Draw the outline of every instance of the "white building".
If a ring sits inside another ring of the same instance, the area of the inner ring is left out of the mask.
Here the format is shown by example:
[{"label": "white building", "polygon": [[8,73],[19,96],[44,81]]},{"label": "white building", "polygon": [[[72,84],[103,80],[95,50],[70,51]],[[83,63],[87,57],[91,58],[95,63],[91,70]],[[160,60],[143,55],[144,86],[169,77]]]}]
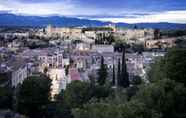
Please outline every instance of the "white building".
[{"label": "white building", "polygon": [[138,41],[139,42],[145,42],[146,40],[153,39],[154,37],[154,30],[152,29],[119,29],[116,31],[116,35],[121,37],[129,42],[131,41],[134,42]]},{"label": "white building", "polygon": [[92,51],[99,52],[97,53],[110,52],[114,52],[114,47],[111,45],[93,45],[92,47]]},{"label": "white building", "polygon": [[52,81],[51,91],[51,95],[53,98],[56,94],[60,94],[59,93],[62,89],[66,89],[67,84],[70,83],[70,79],[69,81],[68,77],[65,76],[65,70],[61,68],[62,69],[58,68],[60,69],[49,69],[48,74],[50,78]]}]

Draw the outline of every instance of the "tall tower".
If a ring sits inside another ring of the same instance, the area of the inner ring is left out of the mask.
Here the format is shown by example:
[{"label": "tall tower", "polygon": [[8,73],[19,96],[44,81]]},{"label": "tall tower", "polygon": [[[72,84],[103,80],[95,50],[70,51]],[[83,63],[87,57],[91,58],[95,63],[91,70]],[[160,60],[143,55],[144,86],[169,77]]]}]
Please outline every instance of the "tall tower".
[{"label": "tall tower", "polygon": [[49,25],[46,27],[46,31],[47,35],[51,36],[52,34],[52,27],[53,26]]}]

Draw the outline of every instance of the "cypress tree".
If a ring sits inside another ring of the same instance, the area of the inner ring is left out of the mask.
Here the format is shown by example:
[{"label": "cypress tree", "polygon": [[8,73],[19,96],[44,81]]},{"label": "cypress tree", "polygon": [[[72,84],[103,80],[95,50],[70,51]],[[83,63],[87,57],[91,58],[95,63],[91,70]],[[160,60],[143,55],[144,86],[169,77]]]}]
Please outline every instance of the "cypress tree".
[{"label": "cypress tree", "polygon": [[113,63],[113,76],[112,83],[114,87],[115,85],[115,67]]},{"label": "cypress tree", "polygon": [[99,85],[104,85],[108,74],[107,72],[107,68],[105,64],[104,63],[104,59],[102,55],[101,60],[100,69],[98,71],[98,81]]},{"label": "cypress tree", "polygon": [[125,48],[123,48],[122,61],[122,65],[121,78],[121,86],[125,88],[129,87],[129,76],[127,70],[126,60],[125,55]]},{"label": "cypress tree", "polygon": [[120,86],[121,84],[121,71],[120,64],[121,66],[120,61],[120,59],[118,59],[118,66],[117,79],[117,85]]}]

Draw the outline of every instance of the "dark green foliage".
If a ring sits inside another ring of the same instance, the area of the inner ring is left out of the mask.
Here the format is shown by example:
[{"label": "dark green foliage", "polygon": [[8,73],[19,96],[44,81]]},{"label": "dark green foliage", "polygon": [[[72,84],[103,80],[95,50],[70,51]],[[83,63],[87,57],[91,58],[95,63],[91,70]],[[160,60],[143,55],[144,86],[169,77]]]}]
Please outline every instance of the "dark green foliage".
[{"label": "dark green foliage", "polygon": [[98,84],[100,85],[104,85],[106,81],[108,73],[107,72],[107,67],[105,63],[104,65],[104,57],[101,57],[101,61],[100,68],[98,71]]},{"label": "dark green foliage", "polygon": [[115,72],[115,67],[113,63],[113,72],[112,85],[115,86],[116,85]]},{"label": "dark green foliage", "polygon": [[69,73],[69,67],[71,66],[67,65],[65,67],[65,75],[68,75]]},{"label": "dark green foliage", "polygon": [[146,105],[137,101],[133,101],[125,103],[120,104],[116,104],[112,102],[108,102],[102,101],[100,102],[92,103],[84,105],[83,109],[78,109],[80,108],[73,109],[74,118],[160,118],[156,112],[151,111],[144,106]]},{"label": "dark green foliage", "polygon": [[121,77],[121,83],[119,83],[120,86],[125,88],[129,87],[129,76],[127,70],[126,60],[125,55],[125,49],[123,49],[122,60],[122,64]]},{"label": "dark green foliage", "polygon": [[180,48],[174,48],[176,49],[171,49],[163,58],[159,59],[153,64],[152,63],[151,68],[149,72],[148,73],[148,77],[151,82],[156,81],[160,79],[169,78],[167,79],[175,80],[177,82],[184,83],[186,85],[186,53],[186,49]]},{"label": "dark green foliage", "polygon": [[161,35],[164,36],[173,37],[177,37],[186,35],[186,30],[184,29],[181,29],[177,30],[167,30],[161,31]]},{"label": "dark green foliage", "polygon": [[134,99],[138,100],[146,105],[147,108],[157,112],[162,118],[185,118],[186,116],[186,111],[185,113],[186,105],[186,88],[181,84],[179,84],[171,80],[165,79],[154,83],[147,85],[149,86],[144,86],[140,88],[140,90],[134,98]]},{"label": "dark green foliage", "polygon": [[84,104],[88,103],[88,102],[94,98],[100,100],[98,99],[103,99],[108,97],[112,92],[110,87],[102,86],[98,85],[94,85],[90,83],[78,81],[74,81],[68,85],[66,89],[66,90],[63,91],[58,95],[56,100],[58,104],[57,105],[57,113],[56,113],[59,118],[61,117],[59,116],[66,118],[70,118],[72,117],[71,110],[74,108],[82,108]]},{"label": "dark green foliage", "polygon": [[186,85],[186,49],[178,48],[177,49],[173,49],[169,51],[169,52],[165,57],[164,62],[165,62],[164,66],[164,70],[167,78],[174,80],[178,82],[183,83]]},{"label": "dark green foliage", "polygon": [[159,29],[155,29],[154,32],[154,39],[159,39],[160,37],[160,30]]},{"label": "dark green foliage", "polygon": [[11,89],[7,87],[0,87],[0,109],[11,109],[12,107],[12,91],[13,93],[12,89]]},{"label": "dark green foliage", "polygon": [[108,97],[111,92],[111,91],[110,87],[103,86],[97,85],[93,85],[90,83],[78,81],[74,81],[68,85],[65,91],[62,91],[57,97],[57,101],[63,102],[62,101],[67,105],[72,108],[79,107],[80,107],[85,103],[87,103],[90,99],[95,98],[99,98],[97,99],[104,98]]},{"label": "dark green foliage", "polygon": [[62,93],[64,97],[64,102],[69,106],[73,108],[74,107],[79,107],[88,101],[92,97],[93,93],[93,91],[89,83],[84,83],[80,81],[75,81],[73,82],[67,86],[66,91],[65,89],[64,93]]},{"label": "dark green foliage", "polygon": [[121,71],[120,64],[121,66],[120,61],[120,59],[118,59],[118,66],[117,79],[117,85],[119,86],[121,82]]},{"label": "dark green foliage", "polygon": [[18,111],[21,113],[26,115],[30,117],[37,117],[35,118],[43,117],[44,114],[42,114],[47,105],[50,101],[50,92],[51,80],[47,77],[44,75],[40,75],[42,74],[38,75],[32,76],[26,79],[20,87],[17,99],[18,97]]},{"label": "dark green foliage", "polygon": [[140,76],[134,76],[132,80],[131,79],[131,84],[134,85],[138,85],[142,84],[143,81],[142,80]]},{"label": "dark green foliage", "polygon": [[137,95],[132,95],[133,97],[128,101],[126,101],[122,96],[121,98],[121,93],[118,93],[120,97],[112,98],[109,100],[94,101],[86,104],[81,108],[74,108],[72,113],[75,118],[128,118],[185,118],[186,116],[186,111],[185,113],[186,105],[186,88],[181,84],[179,84],[171,80],[167,80],[165,79],[148,85],[144,85],[139,88],[139,91],[133,91],[137,93],[135,94]]},{"label": "dark green foliage", "polygon": [[10,73],[0,73],[0,85],[3,84],[10,83],[10,76],[9,78]]}]

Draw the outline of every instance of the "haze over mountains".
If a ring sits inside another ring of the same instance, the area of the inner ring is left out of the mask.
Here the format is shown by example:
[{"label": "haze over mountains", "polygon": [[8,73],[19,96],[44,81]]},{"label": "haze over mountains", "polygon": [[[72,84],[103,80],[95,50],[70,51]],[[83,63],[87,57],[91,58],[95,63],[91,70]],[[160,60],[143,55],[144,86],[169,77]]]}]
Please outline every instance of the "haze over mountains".
[{"label": "haze over mountains", "polygon": [[[53,26],[63,27],[78,26],[104,26],[109,24],[113,22],[106,22],[95,20],[82,19],[69,17],[61,16],[48,16],[44,17],[36,16],[28,16],[18,15],[6,13],[1,13],[0,16],[0,26],[21,26],[40,27],[44,27],[50,24]],[[186,24],[167,23],[163,22],[161,23],[138,23],[134,24],[120,23],[115,23],[116,26],[121,26],[129,28],[133,28],[136,24],[138,28],[150,28],[169,29],[186,29]]]}]

